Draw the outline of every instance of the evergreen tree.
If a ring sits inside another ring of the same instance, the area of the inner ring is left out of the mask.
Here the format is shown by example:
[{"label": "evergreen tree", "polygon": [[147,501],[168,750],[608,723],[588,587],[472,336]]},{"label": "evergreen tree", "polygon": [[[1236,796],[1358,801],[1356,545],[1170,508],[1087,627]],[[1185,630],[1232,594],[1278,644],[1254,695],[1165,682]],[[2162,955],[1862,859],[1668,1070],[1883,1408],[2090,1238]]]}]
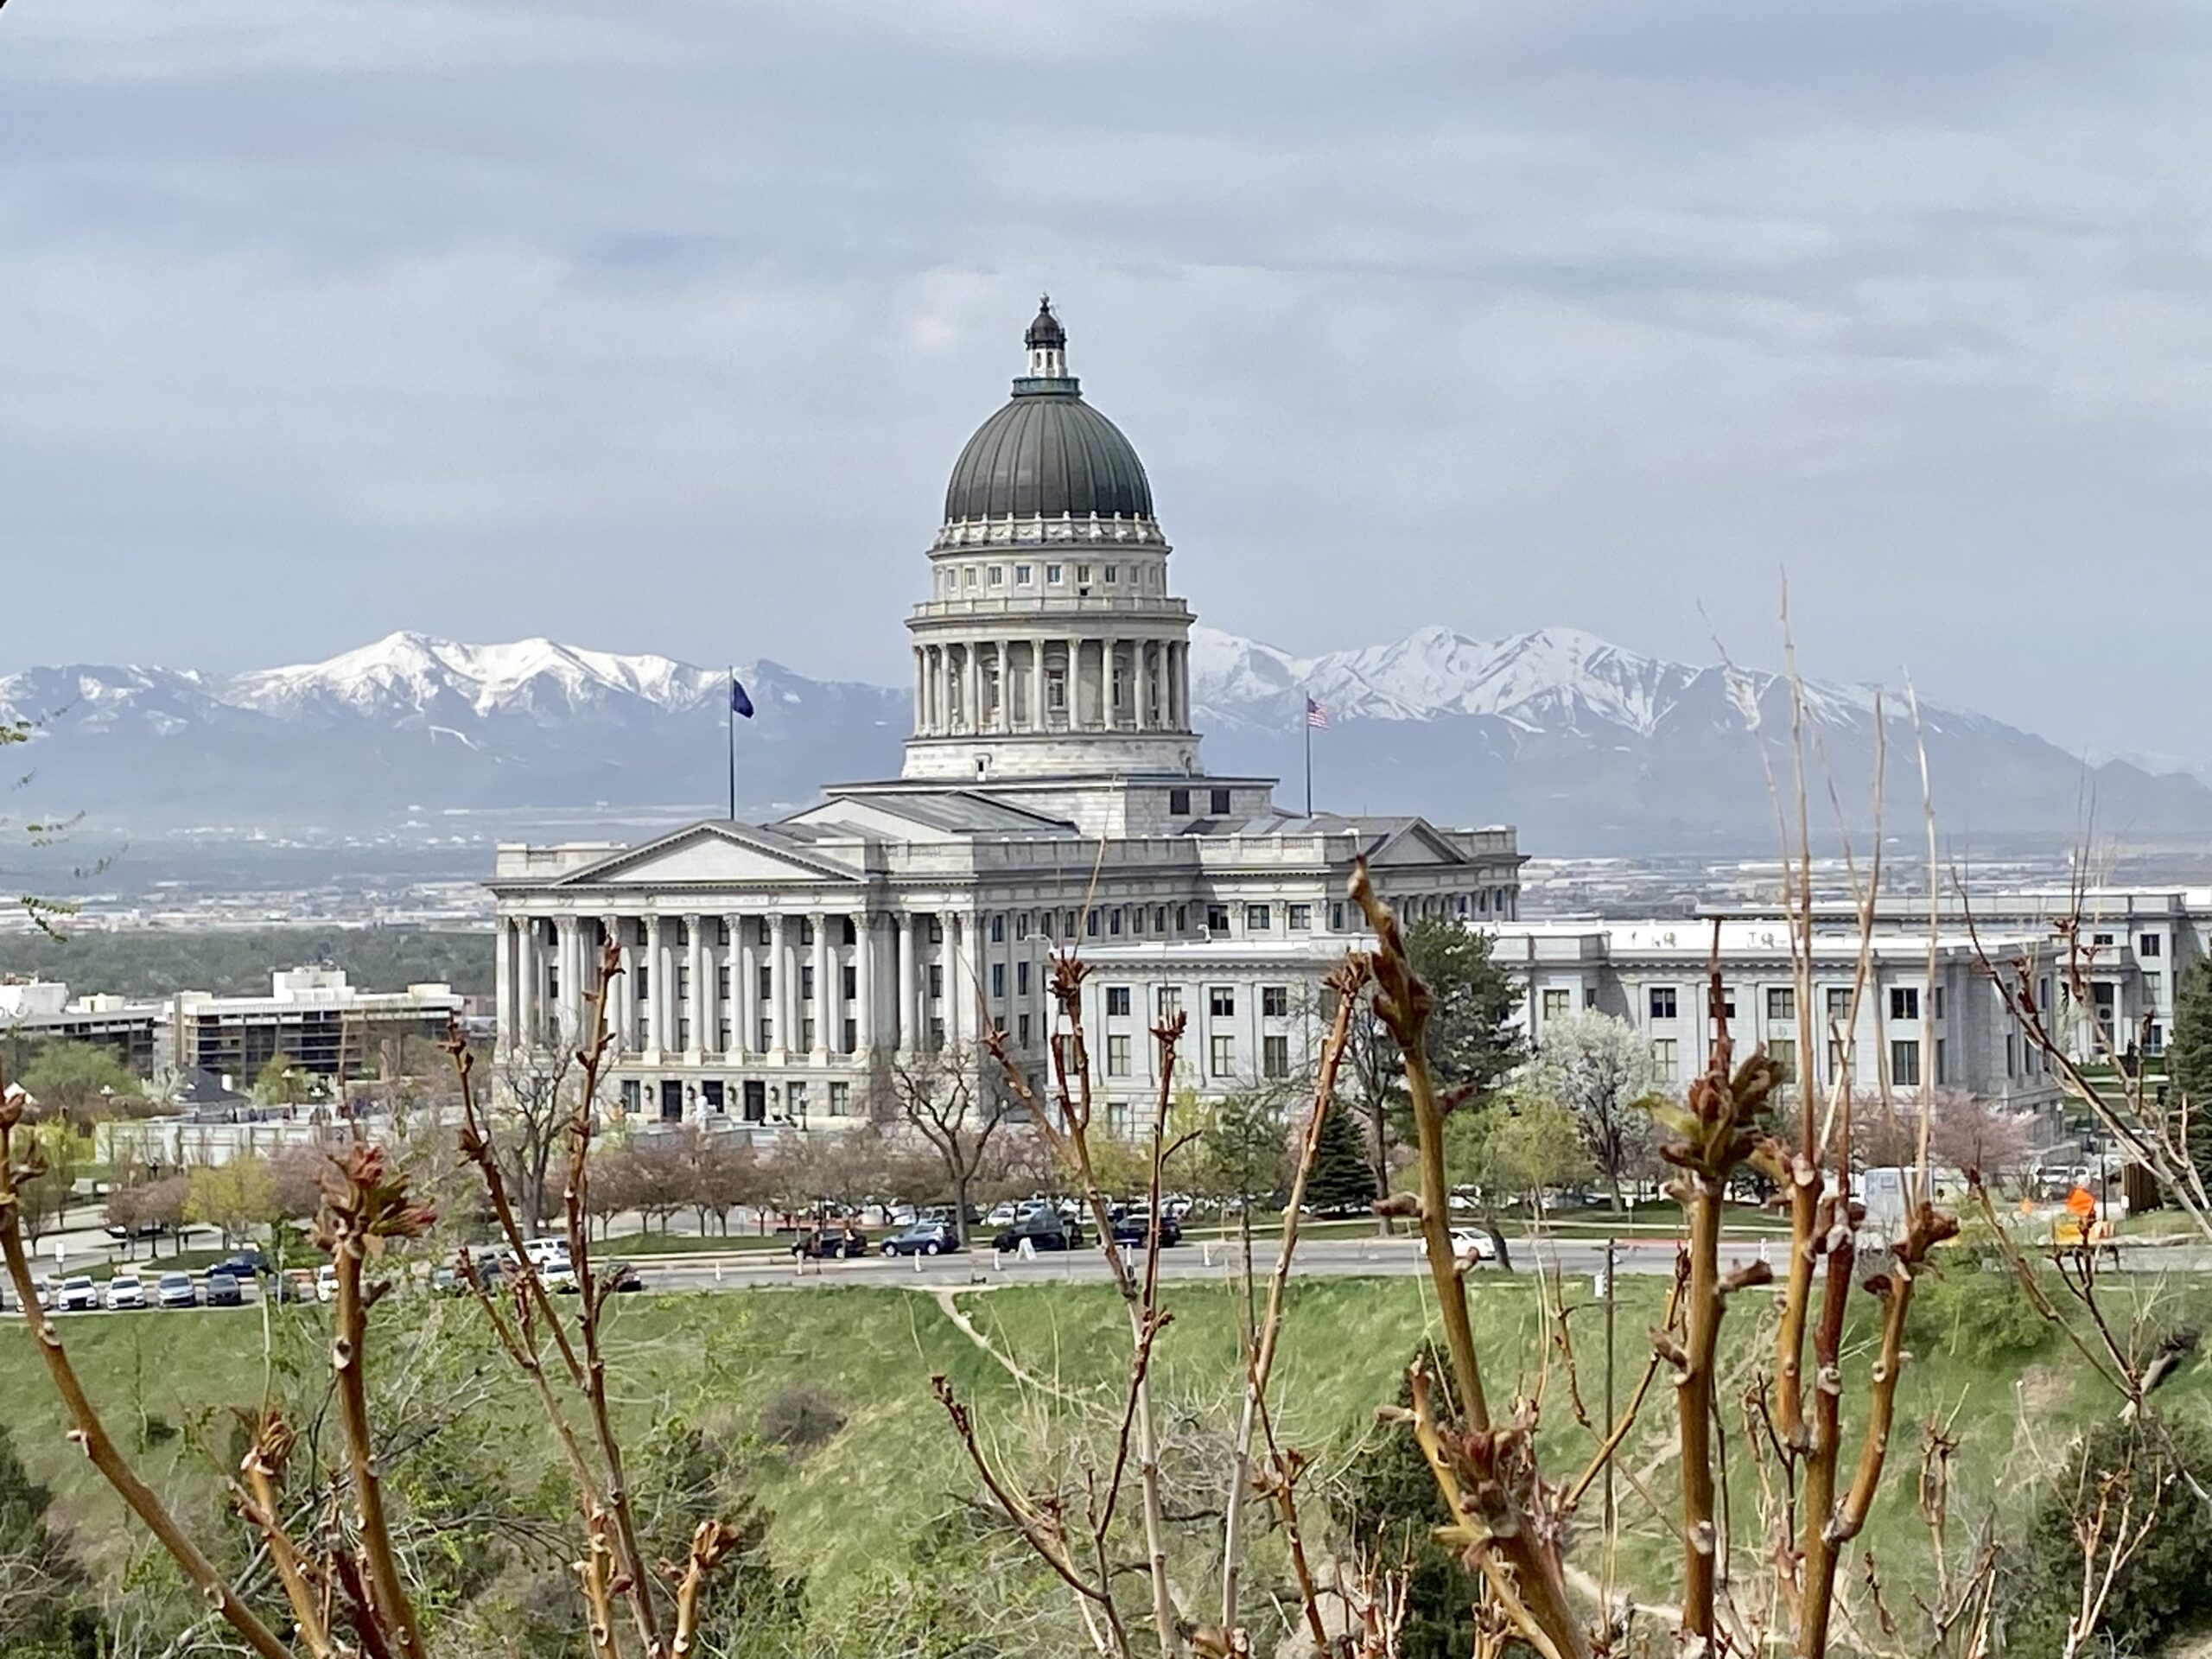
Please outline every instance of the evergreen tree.
[{"label": "evergreen tree", "polygon": [[[1479,1580],[1435,1535],[1453,1520],[1414,1435],[1402,1429],[1368,1433],[1346,1469],[1344,1481],[1346,1518],[1357,1547],[1386,1563],[1409,1561],[1405,1615],[1398,1650],[1406,1659],[1458,1659],[1475,1650],[1476,1633],[1473,1609],[1482,1592]],[[1451,1388],[1433,1387],[1430,1402],[1443,1427],[1458,1427]],[[1432,1377],[1449,1374],[1443,1356],[1432,1347],[1424,1357]],[[1395,1400],[1400,1408],[1411,1407],[1411,1385],[1402,1378]]]},{"label": "evergreen tree", "polygon": [[1346,1110],[1332,1109],[1324,1121],[1313,1169],[1306,1184],[1306,1200],[1317,1214],[1363,1210],[1375,1199],[1375,1179],[1367,1161],[1358,1126]]},{"label": "evergreen tree", "polygon": [[2200,958],[2181,974],[2177,986],[2173,1025],[2167,1049],[2168,1108],[2177,1111],[2185,1099],[2188,1104],[2190,1154],[2200,1178],[2212,1185],[2212,958]]},{"label": "evergreen tree", "polygon": [[0,1426],[0,1570],[9,1580],[0,1596],[0,1650],[21,1659],[90,1659],[99,1649],[99,1625],[85,1592],[84,1574],[48,1523],[51,1492],[29,1477],[4,1426]]}]

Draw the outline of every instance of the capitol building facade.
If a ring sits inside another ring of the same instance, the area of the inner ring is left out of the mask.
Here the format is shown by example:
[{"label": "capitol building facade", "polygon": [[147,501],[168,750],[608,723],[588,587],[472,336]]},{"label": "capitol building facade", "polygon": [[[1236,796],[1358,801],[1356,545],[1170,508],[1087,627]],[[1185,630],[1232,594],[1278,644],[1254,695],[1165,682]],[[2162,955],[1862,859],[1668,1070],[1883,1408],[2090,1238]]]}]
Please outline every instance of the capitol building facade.
[{"label": "capitol building facade", "polygon": [[1147,1125],[1159,1084],[1150,1026],[1177,1008],[1188,1017],[1175,1086],[1214,1099],[1288,1082],[1306,1070],[1319,1041],[1319,981],[1363,934],[1343,895],[1355,859],[1367,857],[1380,889],[1408,915],[1458,916],[1485,928],[1517,919],[1521,857],[1511,829],[1446,830],[1420,819],[1283,811],[1270,779],[1209,773],[1191,717],[1188,605],[1173,594],[1168,545],[1137,453],[1068,373],[1065,333],[1046,304],[1027,330],[1025,373],[959,454],[929,555],[926,595],[909,613],[914,718],[899,779],[828,785],[819,804],[770,823],[704,821],[641,844],[502,845],[495,868],[498,1049],[509,1065],[575,1043],[602,947],[618,948],[610,1080],[624,1106],[652,1120],[725,1120],[771,1130],[845,1128],[893,1116],[895,1077],[958,1071],[986,1085],[995,1071],[980,1039],[993,1027],[1040,1079],[1056,1019],[1049,984],[1052,957],[1072,948],[1089,965],[1084,1013],[1097,1095],[1107,1124],[1132,1133]]}]

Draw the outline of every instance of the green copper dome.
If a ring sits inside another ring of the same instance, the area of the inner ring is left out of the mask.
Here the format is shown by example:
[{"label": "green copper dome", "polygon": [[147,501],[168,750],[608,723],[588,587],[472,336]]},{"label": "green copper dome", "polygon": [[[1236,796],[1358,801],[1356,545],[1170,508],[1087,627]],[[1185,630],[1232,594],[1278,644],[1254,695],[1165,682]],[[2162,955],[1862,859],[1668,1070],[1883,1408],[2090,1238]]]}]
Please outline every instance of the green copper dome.
[{"label": "green copper dome", "polygon": [[946,497],[945,522],[1047,517],[1153,518],[1154,510],[1147,479],[1134,448],[1116,425],[1083,400],[1078,382],[1064,369],[1065,334],[1046,303],[1026,334],[1032,372],[1014,382],[1013,397],[967,442],[953,470]]}]

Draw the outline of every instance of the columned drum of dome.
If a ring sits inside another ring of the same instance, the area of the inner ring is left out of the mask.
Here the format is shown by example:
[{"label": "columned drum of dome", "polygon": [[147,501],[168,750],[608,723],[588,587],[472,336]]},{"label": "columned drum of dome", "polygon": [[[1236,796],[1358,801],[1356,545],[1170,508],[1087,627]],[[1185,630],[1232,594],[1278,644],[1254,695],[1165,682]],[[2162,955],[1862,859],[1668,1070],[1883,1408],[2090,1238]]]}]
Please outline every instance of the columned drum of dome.
[{"label": "columned drum of dome", "polygon": [[982,425],[961,451],[947,489],[944,522],[931,548],[931,595],[913,611],[915,716],[903,774],[912,779],[981,780],[1001,778],[1198,773],[1198,746],[1189,721],[1188,607],[1167,591],[1168,545],[1158,525],[1147,477],[1130,441],[1086,400],[1066,364],[1065,330],[1046,300],[1026,333],[1027,372],[1014,380],[1010,401]]}]

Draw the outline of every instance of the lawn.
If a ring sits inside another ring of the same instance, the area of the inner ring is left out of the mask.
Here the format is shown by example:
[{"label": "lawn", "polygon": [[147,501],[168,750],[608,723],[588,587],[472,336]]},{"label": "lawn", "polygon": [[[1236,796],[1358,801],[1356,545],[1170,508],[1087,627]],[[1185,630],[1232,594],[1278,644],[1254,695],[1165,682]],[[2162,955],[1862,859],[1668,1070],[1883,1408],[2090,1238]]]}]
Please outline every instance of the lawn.
[{"label": "lawn", "polygon": [[[984,1441],[1024,1474],[1060,1470],[1117,1402],[1128,1357],[1125,1313],[1108,1287],[1034,1285],[969,1290],[950,1299],[977,1335],[964,1333],[930,1291],[860,1286],[621,1298],[607,1342],[613,1391],[628,1439],[680,1413],[751,1459],[777,1557],[829,1598],[868,1570],[900,1564],[933,1523],[971,1498],[976,1484],[929,1387],[942,1372],[973,1406]],[[2110,1408],[2063,1343],[2047,1338],[2016,1352],[1994,1352],[1980,1306],[1952,1297],[1915,1326],[1888,1483],[1866,1538],[1885,1559],[1904,1559],[1920,1537],[1912,1495],[1923,1420],[1943,1423],[1960,1439],[1961,1507],[2018,1506],[2016,1488],[2076,1426]],[[144,1451],[145,1473],[202,1513],[212,1511],[229,1408],[259,1400],[265,1374],[263,1309],[87,1316],[62,1322],[63,1338],[119,1440]],[[1275,1384],[1279,1433],[1339,1471],[1398,1389],[1406,1361],[1433,1322],[1424,1279],[1295,1281]],[[63,1440],[61,1417],[21,1324],[0,1324],[0,1391],[18,1447],[95,1560],[119,1568],[137,1554],[122,1508]],[[1236,1293],[1224,1281],[1174,1282],[1166,1294],[1173,1321],[1159,1340],[1155,1373],[1164,1419],[1196,1435],[1224,1433],[1239,1386]],[[1668,1501],[1674,1485],[1669,1403],[1662,1378],[1623,1458],[1621,1575],[1665,1594],[1678,1547],[1637,1491]],[[1471,1281],[1477,1335],[1496,1406],[1539,1385],[1548,1351],[1532,1279],[1496,1274]],[[1754,1548],[1757,1471],[1744,1452],[1742,1393],[1770,1338],[1769,1303],[1754,1291],[1732,1303],[1722,1396],[1737,1544]],[[763,1446],[756,1437],[764,1405],[793,1389],[816,1392],[845,1418],[842,1430],[804,1454]],[[1624,1275],[1616,1311],[1615,1388],[1624,1401],[1643,1370],[1665,1283]],[[493,1364],[481,1432],[524,1461],[546,1451],[528,1398]],[[311,1306],[270,1308],[272,1360],[296,1378],[318,1374],[326,1311]],[[1603,1409],[1604,1326],[1586,1279],[1566,1287],[1583,1399],[1593,1418]],[[1541,1437],[1544,1464],[1555,1478],[1571,1478],[1587,1459],[1593,1435],[1577,1423],[1554,1370]],[[482,1352],[468,1306],[402,1294],[379,1317],[442,1331],[442,1342]],[[1868,1298],[1856,1298],[1846,1393],[1847,1449],[1855,1456]],[[2159,1398],[2168,1410],[2212,1410],[2211,1369],[2194,1363]],[[376,1364],[400,1344],[396,1334],[371,1352]]]}]

